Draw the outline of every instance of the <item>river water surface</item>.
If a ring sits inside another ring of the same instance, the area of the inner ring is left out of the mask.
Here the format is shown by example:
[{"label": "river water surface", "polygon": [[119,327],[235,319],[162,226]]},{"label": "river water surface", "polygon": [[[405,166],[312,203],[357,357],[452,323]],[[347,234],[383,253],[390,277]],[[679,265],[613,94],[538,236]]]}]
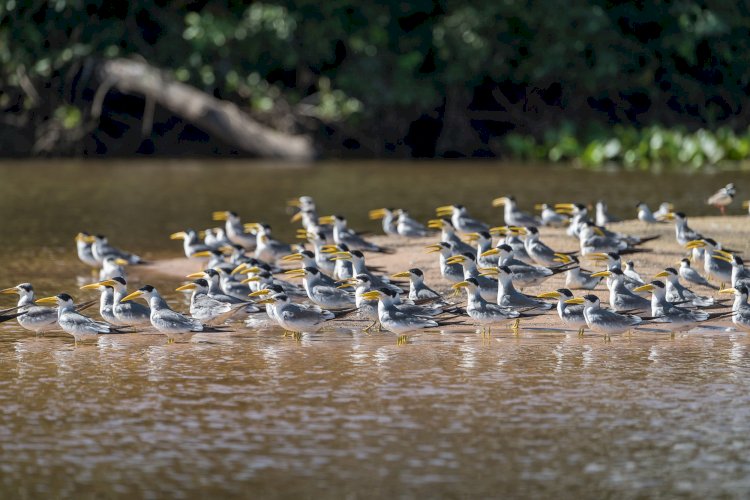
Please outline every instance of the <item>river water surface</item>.
[{"label": "river water surface", "polygon": [[[30,336],[12,322],[0,323],[0,498],[74,497],[394,497],[748,497],[750,490],[750,343],[744,334],[720,331],[670,338],[646,334],[604,341],[600,338],[536,331],[482,337],[473,333],[423,334],[399,346],[392,336],[331,330],[295,339],[273,330],[247,330],[187,344],[166,344],[163,335],[104,336],[94,345],[74,345],[66,335]],[[186,227],[209,228],[211,210],[235,209],[249,220],[255,215],[273,224],[278,235],[292,236],[283,200],[302,194],[318,197],[322,210],[347,214],[355,227],[377,229],[366,217],[368,209],[391,205],[408,207],[416,217],[427,218],[438,205],[461,201],[484,219],[500,222],[501,214],[487,205],[492,197],[514,193],[527,209],[536,201],[591,201],[607,196],[615,213],[632,217],[634,198],[653,204],[667,199],[695,213],[708,213],[698,192],[710,192],[732,179],[748,193],[750,181],[742,176],[661,176],[595,173],[547,168],[465,164],[330,164],[304,168],[267,164],[179,162],[81,163],[6,164],[0,166],[0,288],[30,280],[43,295],[74,289],[91,278],[75,256],[73,237],[79,230],[107,233],[114,243],[155,259],[180,256],[181,248],[166,235]],[[166,291],[174,289],[175,281],[134,270],[133,283],[147,281]],[[183,299],[167,292],[170,302]]]}]

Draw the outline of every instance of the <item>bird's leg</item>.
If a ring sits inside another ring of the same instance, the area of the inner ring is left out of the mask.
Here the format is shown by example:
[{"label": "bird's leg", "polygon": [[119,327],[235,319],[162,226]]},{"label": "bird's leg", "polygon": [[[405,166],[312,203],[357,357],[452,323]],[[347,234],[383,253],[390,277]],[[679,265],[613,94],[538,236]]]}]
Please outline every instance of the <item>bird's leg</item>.
[{"label": "bird's leg", "polygon": [[520,323],[520,318],[516,318],[512,325],[512,329],[517,330],[519,329]]},{"label": "bird's leg", "polygon": [[724,216],[725,214],[725,206],[721,205],[723,206],[720,206],[721,215]]}]

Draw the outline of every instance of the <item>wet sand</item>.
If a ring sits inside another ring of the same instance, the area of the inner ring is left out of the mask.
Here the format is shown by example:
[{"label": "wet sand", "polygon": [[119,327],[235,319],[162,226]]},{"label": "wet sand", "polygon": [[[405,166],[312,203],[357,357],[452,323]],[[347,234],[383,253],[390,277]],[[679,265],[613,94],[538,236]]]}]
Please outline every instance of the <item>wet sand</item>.
[{"label": "wet sand", "polygon": [[[434,237],[420,238],[408,238],[379,235],[368,236],[369,240],[396,251],[391,254],[368,253],[365,260],[368,264],[386,269],[391,274],[417,267],[425,273],[426,282],[432,289],[451,295],[450,283],[443,279],[439,272],[438,254],[425,252],[425,247],[439,241],[439,232]],[[678,267],[680,259],[688,253],[676,242],[674,224],[646,224],[636,220],[613,223],[607,227],[612,230],[638,236],[659,236],[659,238],[648,242],[640,247],[651,251],[623,256],[624,261],[632,260],[635,264],[635,269],[646,282],[650,281],[654,275],[667,267]],[[746,216],[691,217],[688,224],[697,231],[720,242],[726,247],[748,254],[750,250],[750,219]],[[152,265],[144,266],[143,271],[173,278],[176,283],[182,281],[184,277],[200,268],[201,260],[197,259],[175,258],[156,261]],[[564,228],[541,228],[541,240],[556,251],[567,252],[580,249],[577,240],[566,235]],[[561,327],[557,314],[553,311],[549,314],[524,320],[520,328],[556,329]],[[565,275],[561,273],[553,276],[540,285],[527,287],[522,290],[530,295],[564,287]],[[605,304],[608,300],[608,290],[603,282],[593,291],[573,291],[577,295],[592,293],[598,295]],[[698,293],[726,299],[710,289],[686,283],[689,287]],[[602,270],[605,268],[594,261],[584,258],[581,263],[586,270]],[[712,322],[711,327],[731,327],[731,321]],[[451,300],[465,306],[465,292]],[[692,264],[703,275],[702,262]]]}]

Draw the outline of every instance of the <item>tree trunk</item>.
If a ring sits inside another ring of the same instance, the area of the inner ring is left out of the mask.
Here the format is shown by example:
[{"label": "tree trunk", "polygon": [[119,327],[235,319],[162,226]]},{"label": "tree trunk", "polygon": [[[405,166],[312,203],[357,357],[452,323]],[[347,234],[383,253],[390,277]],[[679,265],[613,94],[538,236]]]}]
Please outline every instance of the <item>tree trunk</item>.
[{"label": "tree trunk", "polygon": [[94,101],[92,112],[93,117],[98,119],[104,95],[112,86],[124,94],[139,94],[145,96],[147,102],[154,102],[241,151],[262,157],[295,160],[312,160],[316,155],[311,139],[307,136],[286,134],[270,128],[258,122],[231,102],[220,100],[189,85],[175,81],[159,69],[140,61],[121,58],[105,61],[99,65],[99,77],[103,83]]}]

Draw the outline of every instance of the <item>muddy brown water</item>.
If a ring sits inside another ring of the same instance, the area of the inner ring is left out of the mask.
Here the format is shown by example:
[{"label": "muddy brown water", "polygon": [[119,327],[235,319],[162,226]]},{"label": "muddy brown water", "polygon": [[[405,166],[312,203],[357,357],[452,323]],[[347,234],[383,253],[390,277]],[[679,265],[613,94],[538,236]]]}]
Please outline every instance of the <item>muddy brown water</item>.
[{"label": "muddy brown water", "polygon": [[[745,334],[720,330],[676,337],[651,334],[615,337],[612,342],[558,331],[528,330],[517,336],[501,331],[488,338],[472,332],[418,334],[399,346],[392,336],[341,329],[293,338],[274,330],[245,329],[168,346],[159,334],[104,335],[95,345],[75,345],[63,334],[34,338],[11,321],[0,325],[0,494],[3,498],[96,497],[312,497],[576,497],[711,496],[746,497],[750,491],[750,344]],[[72,237],[80,230],[107,233],[115,244],[135,250],[154,260],[178,256],[181,248],[166,235],[186,227],[209,228],[211,210],[230,209],[271,222],[282,237],[293,235],[282,200],[304,193],[318,197],[322,212],[345,213],[356,227],[378,230],[367,218],[367,209],[390,205],[408,207],[417,218],[430,217],[435,206],[461,201],[480,217],[500,223],[501,214],[487,205],[494,196],[514,193],[526,209],[536,201],[592,201],[606,196],[614,213],[632,217],[634,202],[669,200],[692,214],[713,213],[702,199],[731,179],[750,193],[750,180],[744,175],[663,175],[594,173],[556,168],[463,163],[323,164],[308,168],[266,164],[193,162],[25,162],[0,164],[0,288],[30,280],[42,294],[74,289],[91,279],[86,268],[76,260]],[[151,282],[167,292],[168,300],[185,307],[172,278],[133,269],[131,282]]]}]

